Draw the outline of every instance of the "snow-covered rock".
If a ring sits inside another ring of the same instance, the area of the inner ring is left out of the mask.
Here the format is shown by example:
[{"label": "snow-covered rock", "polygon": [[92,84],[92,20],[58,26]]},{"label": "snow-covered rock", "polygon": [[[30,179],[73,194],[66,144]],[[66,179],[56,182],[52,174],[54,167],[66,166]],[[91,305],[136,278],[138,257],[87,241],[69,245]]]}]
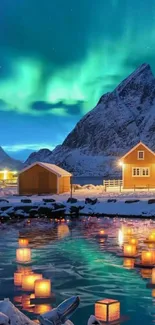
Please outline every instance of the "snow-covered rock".
[{"label": "snow-covered rock", "polygon": [[71,133],[67,137],[61,146],[56,147],[51,153],[49,150],[44,149],[35,154],[31,154],[25,163],[26,166],[36,161],[43,161],[57,164],[77,175],[99,175],[111,177],[120,175],[120,169],[117,165],[118,157],[120,157],[141,140],[153,150],[155,150],[155,81],[149,64],[143,64],[119,85],[113,92],[103,95],[94,109],[86,114],[77,124]]}]

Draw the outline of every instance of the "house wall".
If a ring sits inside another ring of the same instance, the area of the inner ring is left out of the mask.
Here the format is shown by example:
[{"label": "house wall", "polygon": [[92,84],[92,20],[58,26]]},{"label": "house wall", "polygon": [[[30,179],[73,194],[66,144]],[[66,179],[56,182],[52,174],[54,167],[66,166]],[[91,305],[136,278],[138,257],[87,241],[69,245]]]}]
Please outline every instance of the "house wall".
[{"label": "house wall", "polygon": [[62,176],[64,177],[60,177],[59,180],[59,193],[69,192],[70,190],[70,186],[71,188],[70,183],[70,176]]},{"label": "house wall", "polygon": [[38,165],[36,165],[21,173],[18,178],[19,186],[19,193],[20,195],[31,194],[38,194],[57,193],[57,176],[51,172],[42,167]]},{"label": "house wall", "polygon": [[[150,187],[155,188],[155,156],[141,144],[140,145],[122,160],[124,164],[123,169],[123,187],[126,189],[130,189],[136,187]],[[148,178],[147,176],[139,177],[132,176],[132,168],[135,167],[146,167],[150,168],[150,175]],[[144,151],[144,160],[138,160],[138,151]]]}]

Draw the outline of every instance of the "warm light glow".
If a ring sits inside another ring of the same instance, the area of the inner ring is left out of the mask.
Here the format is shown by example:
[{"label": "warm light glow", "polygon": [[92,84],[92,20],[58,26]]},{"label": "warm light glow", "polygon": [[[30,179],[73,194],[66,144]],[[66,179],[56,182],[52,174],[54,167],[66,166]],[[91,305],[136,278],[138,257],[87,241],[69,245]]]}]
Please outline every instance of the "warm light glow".
[{"label": "warm light glow", "polygon": [[58,224],[58,238],[60,239],[65,237],[69,235],[70,231],[68,225],[64,224],[60,224],[59,226]]},{"label": "warm light glow", "polygon": [[152,297],[154,297],[155,299],[155,289],[153,289],[152,292]]},{"label": "warm light glow", "polygon": [[129,244],[134,245],[136,245],[137,247],[138,243],[138,239],[137,239],[133,237],[129,239]]},{"label": "warm light glow", "polygon": [[155,268],[153,268],[152,271],[152,284],[155,284]]},{"label": "warm light glow", "polygon": [[22,289],[25,291],[33,291],[34,289],[35,281],[41,279],[42,279],[42,274],[34,274],[36,273],[22,276]]},{"label": "warm light glow", "polygon": [[14,285],[17,286],[21,286],[22,282],[22,273],[18,272],[15,272],[14,275]]},{"label": "warm light glow", "polygon": [[119,166],[123,167],[124,165],[125,164],[121,161],[119,161]]},{"label": "warm light glow", "polygon": [[136,249],[136,245],[132,245],[126,244],[124,246],[124,255],[126,256],[130,256],[128,257],[132,256],[135,256],[137,252]]},{"label": "warm light glow", "polygon": [[8,171],[6,170],[3,171],[4,175],[3,173],[4,176],[3,177],[4,180],[7,180],[8,175]]},{"label": "warm light glow", "polygon": [[97,301],[95,304],[95,316],[99,321],[106,322],[113,322],[120,319],[120,303],[116,300],[108,299],[104,299],[106,300]]},{"label": "warm light glow", "polygon": [[52,309],[51,305],[47,304],[42,304],[38,305],[35,305],[34,312],[36,314],[40,314],[38,315],[43,314],[52,310]]},{"label": "warm light glow", "polygon": [[155,242],[155,233],[151,233],[148,238],[149,241],[151,242]]},{"label": "warm light glow", "polygon": [[19,245],[20,247],[24,247],[28,246],[29,242],[30,241],[26,238],[19,238],[18,243],[19,241]]},{"label": "warm light glow", "polygon": [[142,263],[142,264],[147,265],[151,265],[155,264],[155,251],[142,251],[141,259]]},{"label": "warm light glow", "polygon": [[120,246],[122,246],[124,241],[124,238],[122,230],[119,230],[118,235],[118,241]]},{"label": "warm light glow", "polygon": [[36,280],[35,283],[35,297],[38,298],[49,298],[51,295],[51,281],[47,279],[43,279],[41,280]]},{"label": "warm light glow", "polygon": [[27,263],[31,261],[31,252],[30,248],[18,248],[16,251],[16,258],[17,262],[22,263]]},{"label": "warm light glow", "polygon": [[124,258],[124,262],[123,265],[125,268],[132,269],[134,268],[134,259],[126,258]]},{"label": "warm light glow", "polygon": [[99,234],[100,232],[100,235],[104,235],[105,233],[105,231],[104,230],[100,230]]},{"label": "warm light glow", "polygon": [[124,236],[129,236],[133,235],[133,229],[129,227],[125,226],[123,226],[122,229]]},{"label": "warm light glow", "polygon": [[152,270],[150,269],[141,269],[141,272],[140,270],[142,278],[146,279],[150,279],[152,276]]}]

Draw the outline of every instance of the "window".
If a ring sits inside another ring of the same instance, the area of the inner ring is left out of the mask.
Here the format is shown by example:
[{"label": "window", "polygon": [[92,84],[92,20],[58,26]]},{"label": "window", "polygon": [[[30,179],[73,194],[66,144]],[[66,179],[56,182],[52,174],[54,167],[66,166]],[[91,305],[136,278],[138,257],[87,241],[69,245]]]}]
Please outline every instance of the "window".
[{"label": "window", "polygon": [[144,160],[144,151],[138,151],[138,160]]},{"label": "window", "polygon": [[149,177],[150,175],[150,168],[146,167],[139,167],[137,168],[133,167],[132,170],[132,177]]}]

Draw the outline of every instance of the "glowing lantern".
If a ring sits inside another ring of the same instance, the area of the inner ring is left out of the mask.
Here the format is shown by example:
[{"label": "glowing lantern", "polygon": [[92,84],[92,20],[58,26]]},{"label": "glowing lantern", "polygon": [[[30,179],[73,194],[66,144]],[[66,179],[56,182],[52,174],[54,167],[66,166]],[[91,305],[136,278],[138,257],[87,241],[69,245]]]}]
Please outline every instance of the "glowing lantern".
[{"label": "glowing lantern", "polygon": [[36,314],[43,314],[52,310],[52,307],[48,304],[42,304],[38,305],[35,305],[34,312]]},{"label": "glowing lantern", "polygon": [[95,304],[95,317],[100,321],[108,323],[114,322],[120,319],[120,302],[116,301],[118,300],[107,299],[103,299],[105,300],[97,301]]},{"label": "glowing lantern", "polygon": [[122,230],[125,237],[126,236],[131,236],[133,233],[133,229],[132,228],[123,226]]},{"label": "glowing lantern", "polygon": [[142,264],[145,265],[153,265],[155,262],[155,252],[153,251],[142,251],[141,260],[142,260]]},{"label": "glowing lantern", "polygon": [[100,232],[100,235],[104,235],[105,233],[105,231],[104,230],[100,230],[99,234]]},{"label": "glowing lantern", "polygon": [[14,275],[14,285],[17,286],[21,286],[22,282],[22,273],[20,272],[15,272]]},{"label": "glowing lantern", "polygon": [[129,258],[125,258],[124,261],[123,265],[125,268],[132,269],[134,268],[134,259]]},{"label": "glowing lantern", "polygon": [[27,238],[19,238],[19,245],[20,247],[24,247],[28,246],[29,242]]},{"label": "glowing lantern", "polygon": [[129,244],[134,245],[138,246],[136,245],[138,245],[138,240],[137,239],[133,237],[134,238],[130,238],[129,240]]},{"label": "glowing lantern", "polygon": [[16,258],[17,262],[22,263],[27,263],[31,261],[31,250],[28,248],[18,248],[16,251]]},{"label": "glowing lantern", "polygon": [[135,256],[137,251],[136,250],[136,245],[132,245],[126,244],[124,246],[124,256],[130,256],[128,257],[132,256]]},{"label": "glowing lantern", "polygon": [[35,297],[38,298],[49,298],[51,295],[51,283],[49,279],[44,279],[40,280],[36,280],[35,283],[35,288],[34,286],[35,292]]},{"label": "glowing lantern", "polygon": [[154,232],[150,234],[148,238],[148,241],[153,242],[155,242],[155,233]]},{"label": "glowing lantern", "polygon": [[37,274],[33,273],[35,274],[23,275],[22,278],[22,289],[25,291],[33,291],[34,289],[34,285],[36,280],[42,279],[42,274]]},{"label": "glowing lantern", "polygon": [[65,224],[61,224],[59,225],[58,226],[58,238],[60,239],[65,237],[69,235],[70,231],[68,226]]}]

